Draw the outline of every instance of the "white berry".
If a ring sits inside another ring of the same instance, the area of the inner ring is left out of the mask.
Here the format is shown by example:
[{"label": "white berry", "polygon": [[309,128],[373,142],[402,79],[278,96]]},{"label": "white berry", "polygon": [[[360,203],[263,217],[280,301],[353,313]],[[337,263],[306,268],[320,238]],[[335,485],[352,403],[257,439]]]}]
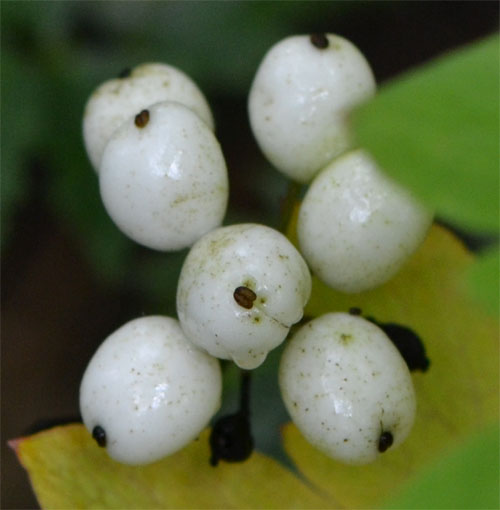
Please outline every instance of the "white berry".
[{"label": "white berry", "polygon": [[125,464],[144,464],[153,462],[182,448],[199,434],[219,408],[221,396],[221,374],[218,361],[192,345],[184,336],[177,321],[168,317],[150,316],[130,321],[112,334],[101,344],[88,365],[82,380],[80,390],[80,408],[84,423],[91,434],[100,429],[109,455],[114,459]]},{"label": "white berry", "polygon": [[147,63],[138,66],[132,70],[128,76],[107,81],[98,87],[93,93],[86,104],[83,121],[83,133],[85,146],[90,160],[96,171],[98,171],[104,149],[113,132],[131,116],[155,103],[166,101],[173,101],[181,103],[193,110],[213,130],[213,117],[206,99],[195,83],[183,72],[176,68],[162,63]]},{"label": "white berry", "polygon": [[373,95],[376,87],[373,74],[365,58],[351,42],[333,34],[312,36],[293,36],[280,41],[268,51],[259,67],[250,90],[249,101],[249,113],[252,130],[263,153],[275,167],[291,178],[300,182],[308,182],[322,167],[351,146],[351,139],[346,123],[346,114],[357,104]]},{"label": "white berry", "polygon": [[410,374],[405,362],[397,350],[382,330],[367,320],[344,313],[330,313],[313,320],[305,325],[295,334],[286,347],[281,360],[279,378],[283,399],[293,421],[308,441],[330,457],[349,464],[364,464],[374,461],[383,451],[397,447],[406,439],[413,425],[416,408],[416,400]]},{"label": "white berry", "polygon": [[311,291],[311,279],[307,265],[299,253],[286,237],[272,228],[255,224],[241,224],[220,228],[206,235],[193,246],[182,268],[177,290],[177,311],[182,328],[188,338],[214,356],[224,359],[231,359],[242,368],[251,369],[261,365],[269,351],[281,343],[287,335],[291,325],[300,320]]},{"label": "white berry", "polygon": [[297,227],[297,233],[301,251],[314,273],[328,285],[342,292],[353,293],[371,289],[390,279],[423,241],[432,221],[432,215],[415,200],[411,194],[387,178],[365,152],[358,150],[349,153],[334,161],[315,178],[305,196],[300,208]]},{"label": "white berry", "polygon": [[225,213],[228,196],[228,180],[226,166],[220,146],[212,132],[202,120],[188,108],[177,103],[163,102],[152,106],[126,121],[111,137],[104,152],[99,173],[101,197],[108,213],[119,228],[128,236],[142,245],[159,250],[177,250],[189,246],[205,233],[220,225]]}]

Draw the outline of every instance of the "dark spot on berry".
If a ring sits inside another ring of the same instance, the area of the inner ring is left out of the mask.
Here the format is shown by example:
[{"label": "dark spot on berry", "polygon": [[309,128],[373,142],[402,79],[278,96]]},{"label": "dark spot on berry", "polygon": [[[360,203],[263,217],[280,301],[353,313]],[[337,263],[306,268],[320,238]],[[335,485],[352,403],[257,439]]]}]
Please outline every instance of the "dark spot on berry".
[{"label": "dark spot on berry", "polygon": [[93,428],[92,435],[93,438],[101,448],[106,446],[106,435],[105,431],[101,426],[97,425]]},{"label": "dark spot on berry", "polygon": [[389,338],[398,350],[405,361],[410,371],[420,370],[423,372],[427,371],[430,365],[430,361],[427,357],[424,345],[419,336],[411,329],[401,325],[393,323],[380,323],[371,317],[367,317],[368,320],[380,327]]},{"label": "dark spot on berry", "polygon": [[236,288],[233,294],[234,299],[238,304],[244,308],[249,309],[253,308],[253,303],[257,297],[255,293],[249,287],[241,286]]},{"label": "dark spot on berry", "polygon": [[149,114],[149,110],[145,109],[135,116],[135,125],[139,128],[143,128],[148,124],[150,115]]},{"label": "dark spot on berry", "polygon": [[382,453],[386,451],[393,443],[393,435],[389,432],[386,431],[381,434],[379,438],[378,445],[378,451]]},{"label": "dark spot on berry", "polygon": [[123,79],[129,77],[131,74],[131,68],[125,68],[119,73],[118,78]]},{"label": "dark spot on berry", "polygon": [[349,314],[355,316],[359,316],[363,313],[362,312],[361,308],[357,307],[352,307],[350,308],[349,309]]},{"label": "dark spot on berry", "polygon": [[324,49],[328,47],[329,43],[327,36],[323,33],[315,33],[310,35],[310,40],[313,45],[317,48],[320,49]]}]

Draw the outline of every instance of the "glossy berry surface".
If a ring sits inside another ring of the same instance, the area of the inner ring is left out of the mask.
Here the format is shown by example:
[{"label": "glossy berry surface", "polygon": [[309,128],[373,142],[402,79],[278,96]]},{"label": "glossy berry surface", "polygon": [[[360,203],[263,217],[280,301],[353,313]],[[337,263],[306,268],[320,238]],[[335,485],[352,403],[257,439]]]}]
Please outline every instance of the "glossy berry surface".
[{"label": "glossy berry surface", "polygon": [[91,95],[85,107],[83,122],[83,137],[88,156],[95,170],[99,170],[104,149],[112,134],[131,116],[155,103],[166,101],[173,101],[183,104],[192,110],[213,130],[214,124],[210,108],[204,96],[192,79],[179,69],[163,63],[146,63],[138,66],[117,78],[109,80],[100,85]]},{"label": "glossy berry surface", "polygon": [[379,327],[361,317],[343,313],[330,313],[315,319],[301,327],[290,340],[284,351],[280,365],[279,380],[284,402],[293,421],[310,443],[332,458],[350,464],[364,464],[374,461],[380,454],[401,444],[407,437],[413,424],[416,410],[416,401],[411,377],[405,362],[389,339]]},{"label": "glossy berry surface", "polygon": [[199,434],[219,408],[221,396],[221,374],[218,361],[192,345],[184,336],[176,320],[158,316],[149,316],[130,321],[112,334],[102,343],[87,366],[80,386],[80,408],[84,424],[99,445],[106,448],[111,458],[126,464],[145,464],[153,462],[182,448]]},{"label": "glossy berry surface", "polygon": [[250,90],[248,107],[252,131],[263,153],[275,167],[289,177],[300,182],[309,182],[318,171],[351,146],[351,139],[346,120],[347,113],[357,104],[373,95],[376,87],[374,77],[369,65],[359,50],[346,39],[332,34],[314,34],[289,37],[275,44],[264,57],[258,69]]},{"label": "glossy berry surface", "polygon": [[112,136],[104,152],[99,174],[100,192],[106,210],[120,230],[136,242],[153,249],[168,251],[181,249],[190,246],[205,233],[219,226],[224,216],[228,198],[228,177],[224,158],[219,145],[212,132],[200,118],[186,107],[177,103],[165,102],[159,103],[139,112],[122,125]]},{"label": "glossy berry surface", "polygon": [[331,163],[314,179],[305,196],[300,208],[297,225],[297,233],[301,251],[314,273],[328,285],[337,290],[348,293],[355,293],[371,289],[387,281],[396,273],[423,241],[432,222],[432,215],[408,192],[386,177],[367,153],[361,150],[350,152]]},{"label": "glossy berry surface", "polygon": [[231,359],[242,368],[250,369],[259,366],[264,360],[268,352],[282,342],[288,333],[290,326],[300,320],[311,291],[311,279],[307,265],[299,253],[286,237],[272,228],[256,224],[238,224],[213,230],[197,242],[192,248],[182,268],[177,290],[177,311],[182,328],[188,338],[214,356],[224,359]]}]

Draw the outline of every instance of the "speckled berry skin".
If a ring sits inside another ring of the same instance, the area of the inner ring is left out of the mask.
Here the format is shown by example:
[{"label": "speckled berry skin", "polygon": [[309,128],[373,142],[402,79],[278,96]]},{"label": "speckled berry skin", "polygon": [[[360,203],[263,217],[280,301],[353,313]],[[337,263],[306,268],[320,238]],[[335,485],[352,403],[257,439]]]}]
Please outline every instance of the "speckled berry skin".
[{"label": "speckled berry skin", "polygon": [[88,156],[95,170],[98,171],[104,149],[113,132],[123,124],[128,118],[153,104],[164,101],[172,101],[181,103],[194,111],[213,131],[214,123],[210,108],[204,96],[197,86],[185,73],[174,67],[160,63],[146,63],[136,67],[125,77],[108,80],[98,87],[91,95],[85,107],[83,119],[83,137]]},{"label": "speckled berry skin", "polygon": [[323,281],[334,289],[347,293],[357,293],[379,286],[391,278],[423,241],[432,222],[432,215],[408,192],[386,177],[364,150],[358,150],[346,154],[330,164],[314,179],[303,200],[298,216],[297,231],[300,248],[312,271]]},{"label": "speckled berry skin", "polygon": [[351,138],[346,122],[346,115],[354,106],[373,95],[376,88],[374,77],[369,65],[358,49],[347,40],[332,34],[326,34],[324,40],[328,42],[327,47],[317,47],[308,36],[293,36],[280,41],[269,50],[259,67],[250,90],[248,106],[250,121],[253,133],[263,153],[276,168],[292,179],[301,182],[309,182],[316,173],[334,158],[349,148],[351,144]]},{"label": "speckled berry skin", "polygon": [[148,107],[149,116],[146,124],[138,123],[136,117],[131,117],[113,134],[104,151],[99,176],[100,192],[106,210],[120,230],[135,241],[152,249],[168,251],[181,249],[191,245],[204,234],[220,225],[225,213],[228,197],[228,181],[226,165],[219,144],[212,132],[200,118],[186,107],[177,103],[165,102]]},{"label": "speckled berry skin", "polygon": [[80,409],[84,423],[91,434],[96,425],[105,430],[107,453],[114,459],[122,463],[136,465],[151,463],[180,449],[196,437],[220,407],[222,382],[219,362],[194,346],[184,337],[177,320],[155,315],[130,321],[112,334],[102,343],[87,366],[80,388]]},{"label": "speckled berry skin", "polygon": [[182,268],[177,290],[177,311],[182,328],[188,338],[214,356],[224,359],[231,359],[242,368],[253,369],[261,364],[269,351],[281,343],[287,335],[291,325],[300,320],[311,291],[311,279],[307,265],[299,253],[286,237],[272,228],[256,224],[238,224],[214,230],[198,241],[192,248]]},{"label": "speckled berry skin", "polygon": [[308,441],[328,456],[348,464],[364,464],[374,461],[385,449],[392,450],[402,443],[408,435],[413,425],[416,408],[416,401],[411,377],[405,362],[383,331],[365,319],[344,313],[331,313],[312,320],[295,333],[284,350],[279,368],[279,381],[284,402],[293,421]]}]

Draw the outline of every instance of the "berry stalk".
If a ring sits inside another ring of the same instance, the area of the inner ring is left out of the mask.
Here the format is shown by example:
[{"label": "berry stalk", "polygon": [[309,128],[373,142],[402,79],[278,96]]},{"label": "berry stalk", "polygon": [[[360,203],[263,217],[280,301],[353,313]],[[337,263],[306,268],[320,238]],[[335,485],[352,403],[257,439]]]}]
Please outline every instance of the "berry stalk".
[{"label": "berry stalk", "polygon": [[210,436],[210,443],[211,451],[210,464],[215,467],[221,459],[227,462],[241,462],[249,458],[253,450],[254,443],[251,432],[250,417],[250,395],[251,375],[250,371],[246,370],[240,369],[240,408],[236,413],[222,417],[215,423]]}]

